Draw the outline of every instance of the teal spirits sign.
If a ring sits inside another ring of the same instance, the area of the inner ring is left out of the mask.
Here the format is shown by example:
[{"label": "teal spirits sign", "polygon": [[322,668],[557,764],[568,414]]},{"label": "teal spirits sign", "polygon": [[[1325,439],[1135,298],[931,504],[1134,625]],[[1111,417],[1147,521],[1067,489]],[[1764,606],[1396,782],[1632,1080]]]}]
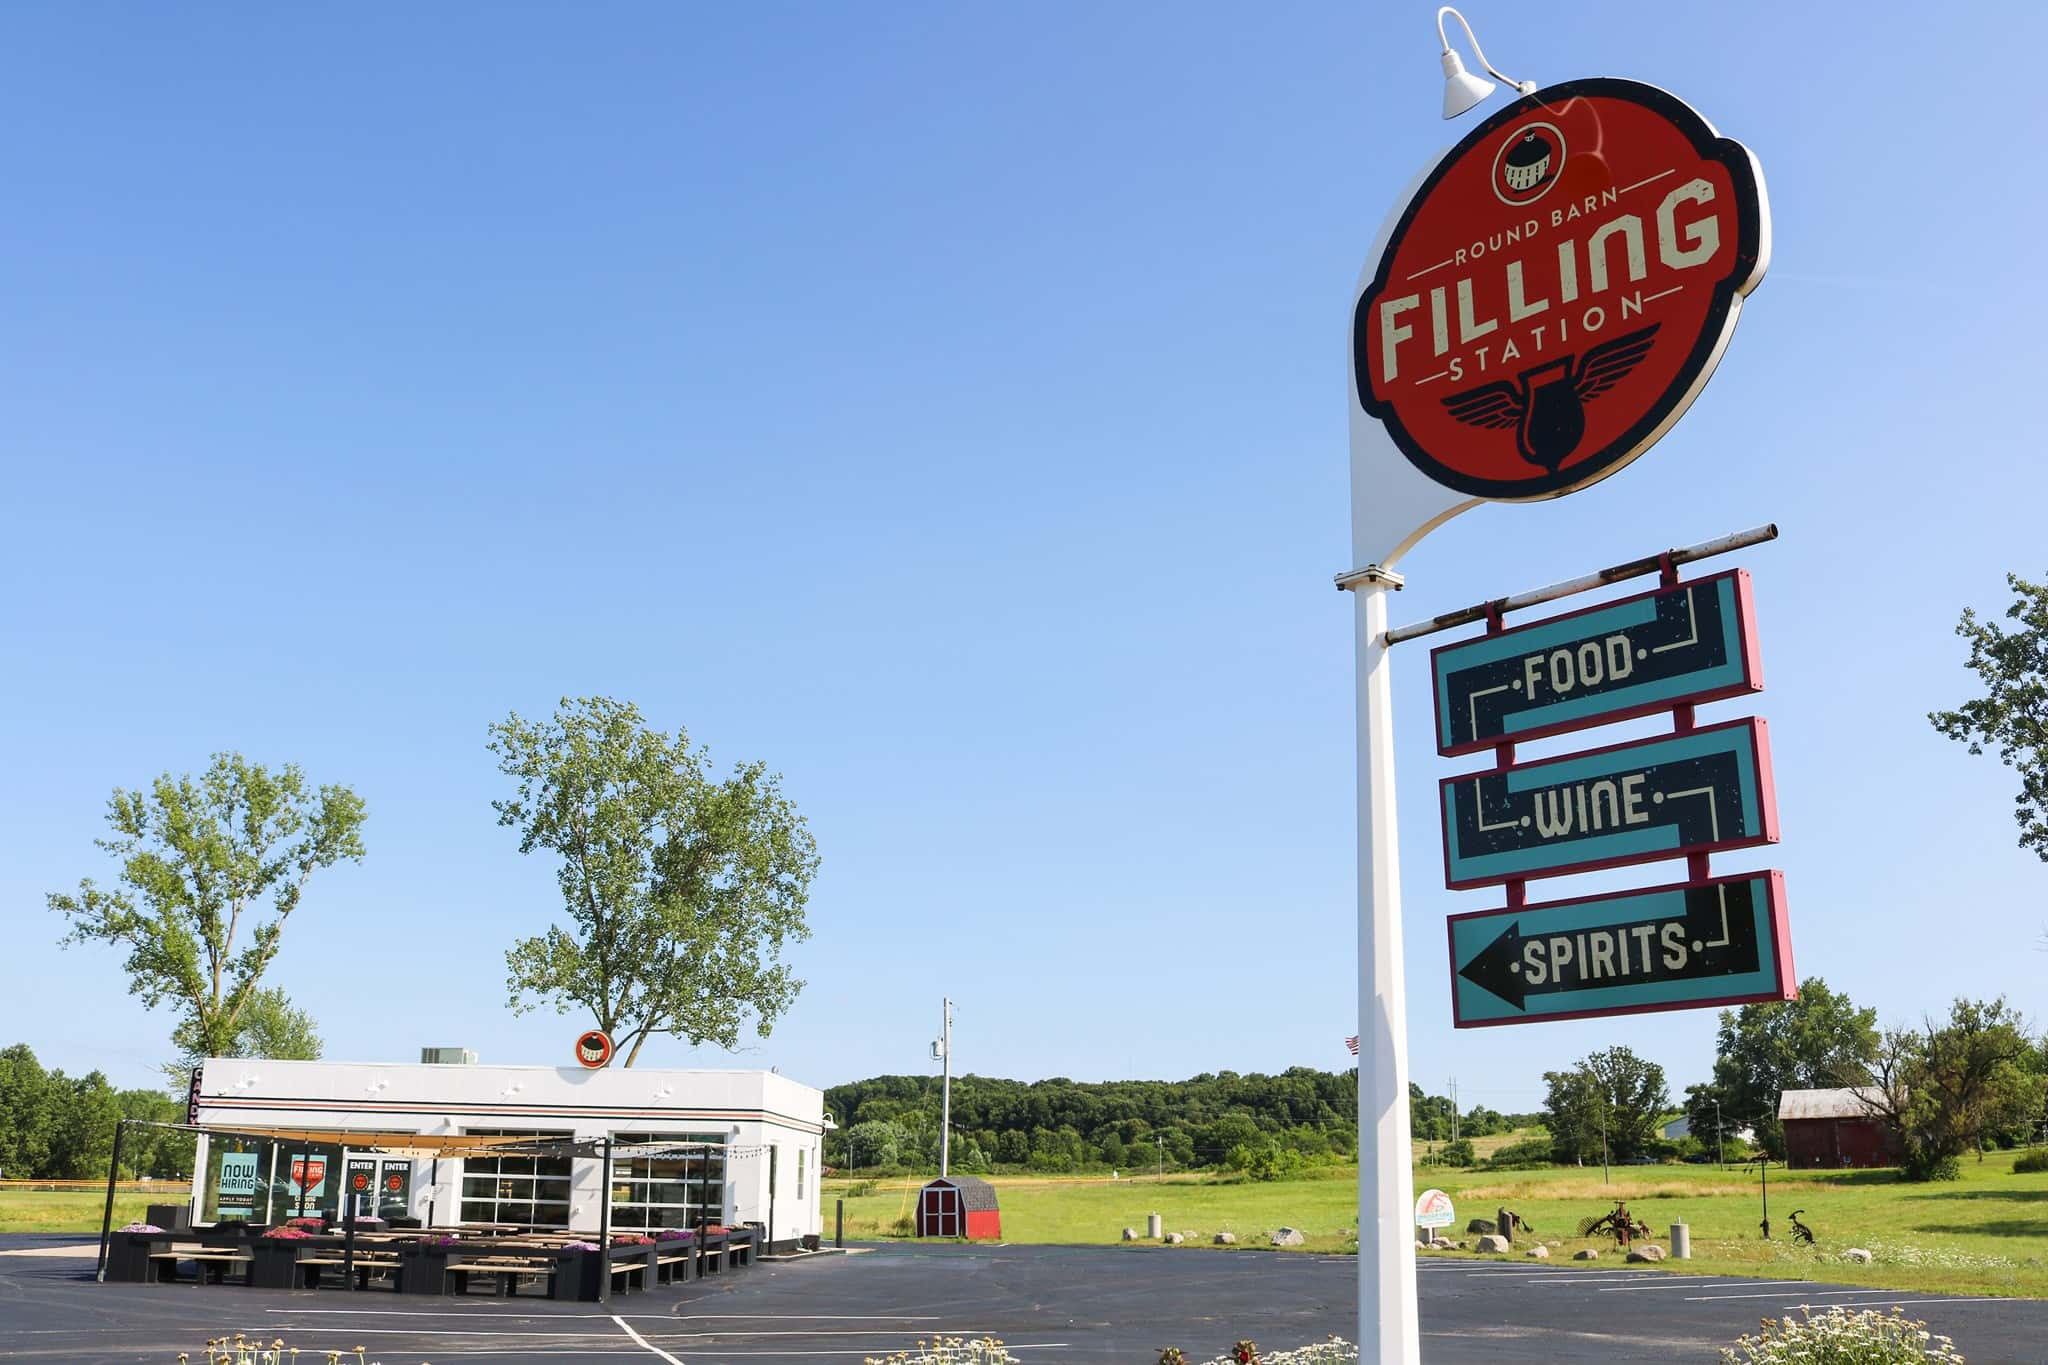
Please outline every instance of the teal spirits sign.
[{"label": "teal spirits sign", "polygon": [[1448,920],[1455,1024],[1460,1028],[1793,999],[1796,993],[1782,874],[1772,871],[1687,884],[1453,916]]},{"label": "teal spirits sign", "polygon": [[1440,788],[1445,844],[1446,886],[1455,890],[1772,843],[1778,836],[1765,722],[1753,718],[1445,780]]},{"label": "teal spirits sign", "polygon": [[1761,691],[1762,683],[1749,576],[1739,569],[1445,646],[1432,651],[1438,752],[1451,756],[1646,714]]}]

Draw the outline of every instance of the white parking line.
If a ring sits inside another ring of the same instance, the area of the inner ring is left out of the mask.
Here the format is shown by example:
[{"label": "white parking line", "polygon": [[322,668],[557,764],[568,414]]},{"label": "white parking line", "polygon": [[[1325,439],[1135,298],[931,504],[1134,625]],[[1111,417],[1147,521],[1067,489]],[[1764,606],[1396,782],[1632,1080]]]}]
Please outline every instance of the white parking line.
[{"label": "white parking line", "polygon": [[[1735,1299],[1777,1298],[1804,1299],[1823,1297],[1829,1294],[1865,1294],[1879,1292],[1871,1290],[1824,1291],[1794,1290],[1788,1291],[1779,1290],[1740,1294],[1720,1294],[1689,1296],[1686,1301],[1705,1301]],[[1812,1284],[1812,1281],[1793,1281],[1782,1283],[1801,1284]],[[1901,1302],[1916,1301],[1902,1297],[1893,1301]],[[1693,1286],[1697,1288],[1707,1288],[1711,1286]]]},{"label": "white parking line", "polygon": [[1982,1305],[2036,1302],[2024,1299],[1983,1296],[1962,1296],[1947,1298],[1873,1298],[1861,1302],[1836,1305],[1828,1305],[1850,1308],[1899,1305],[1910,1307],[1917,1307],[1930,1304],[1978,1304]]},{"label": "white parking line", "polygon": [[671,1365],[686,1365],[678,1357],[650,1343],[622,1317],[613,1314],[612,1319],[633,1341]]},{"label": "white parking line", "polygon": [[[1754,1281],[1743,1279],[1734,1279],[1711,1284],[1690,1283],[1613,1285],[1600,1288],[1597,1292],[1637,1292],[1678,1289],[1685,1290],[1734,1287],[1754,1283]],[[1812,1283],[1810,1280],[1789,1283]]]}]

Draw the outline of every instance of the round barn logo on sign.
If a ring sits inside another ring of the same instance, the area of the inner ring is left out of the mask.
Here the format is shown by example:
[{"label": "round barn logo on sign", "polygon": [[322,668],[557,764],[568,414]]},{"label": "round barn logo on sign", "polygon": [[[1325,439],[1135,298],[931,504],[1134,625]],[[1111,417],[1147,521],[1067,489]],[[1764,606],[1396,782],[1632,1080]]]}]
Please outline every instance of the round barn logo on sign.
[{"label": "round barn logo on sign", "polygon": [[1418,470],[1453,490],[1501,501],[1554,497],[1588,485],[1625,465],[1665,433],[1711,376],[1747,295],[1763,277],[1769,254],[1768,210],[1760,169],[1746,147],[1723,137],[1675,96],[1638,82],[1601,78],[1570,82],[1527,95],[1474,130],[1437,164],[1398,220],[1354,316],[1353,347],[1357,399]]}]

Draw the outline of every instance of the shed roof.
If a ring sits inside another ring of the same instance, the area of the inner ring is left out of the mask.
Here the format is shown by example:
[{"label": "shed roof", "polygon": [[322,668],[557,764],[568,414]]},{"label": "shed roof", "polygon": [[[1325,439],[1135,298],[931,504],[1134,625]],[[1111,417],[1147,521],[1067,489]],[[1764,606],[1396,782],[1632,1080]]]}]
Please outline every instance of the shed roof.
[{"label": "shed roof", "polygon": [[957,1189],[961,1196],[961,1206],[964,1211],[1000,1211],[995,1189],[986,1181],[972,1177],[955,1177],[947,1176],[929,1182],[926,1188],[949,1186]]},{"label": "shed roof", "polygon": [[1818,1119],[1865,1119],[1883,1117],[1885,1105],[1884,1092],[1878,1088],[1865,1086],[1833,1089],[1802,1089],[1781,1091],[1778,1113],[1780,1121]]}]

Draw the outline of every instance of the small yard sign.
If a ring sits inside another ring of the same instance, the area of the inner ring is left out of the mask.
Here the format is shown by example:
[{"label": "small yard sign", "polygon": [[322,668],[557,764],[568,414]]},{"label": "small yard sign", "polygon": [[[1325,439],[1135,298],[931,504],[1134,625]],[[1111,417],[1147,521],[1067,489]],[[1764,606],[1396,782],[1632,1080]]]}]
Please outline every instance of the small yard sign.
[{"label": "small yard sign", "polygon": [[1424,1191],[1417,1199],[1414,1220],[1417,1226],[1425,1228],[1438,1228],[1452,1225],[1456,1219],[1452,1200],[1446,1193],[1438,1189],[1431,1188]]}]

